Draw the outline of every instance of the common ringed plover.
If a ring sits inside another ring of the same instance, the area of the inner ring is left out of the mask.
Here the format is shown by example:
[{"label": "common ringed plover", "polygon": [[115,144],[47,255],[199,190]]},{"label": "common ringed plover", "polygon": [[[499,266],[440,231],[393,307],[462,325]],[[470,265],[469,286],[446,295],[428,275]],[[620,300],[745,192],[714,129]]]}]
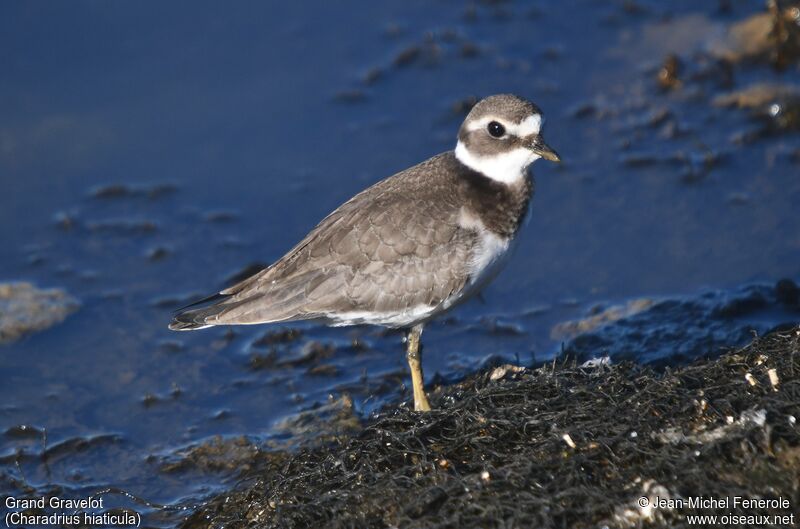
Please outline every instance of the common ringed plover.
[{"label": "common ringed plover", "polygon": [[461,125],[455,150],[444,152],[381,181],[354,196],[322,220],[306,237],[275,263],[235,285],[178,312],[168,328],[183,331],[219,326],[312,320],[335,326],[368,324],[407,329],[407,360],[411,371],[415,410],[431,410],[424,390],[420,338],[425,323],[473,295],[497,274],[518,232],[533,192],[533,183],[526,169],[539,158],[557,162],[561,159],[541,138],[542,114],[537,106],[515,95],[495,95],[477,102]]}]

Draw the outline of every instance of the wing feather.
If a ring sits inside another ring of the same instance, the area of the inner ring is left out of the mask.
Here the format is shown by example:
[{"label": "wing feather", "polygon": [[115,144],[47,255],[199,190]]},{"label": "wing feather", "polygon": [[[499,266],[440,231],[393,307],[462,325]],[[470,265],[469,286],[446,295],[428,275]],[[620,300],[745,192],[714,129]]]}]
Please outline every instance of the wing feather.
[{"label": "wing feather", "polygon": [[453,183],[437,174],[435,170],[428,174],[418,168],[391,177],[355,196],[321,221],[303,240],[273,265],[221,292],[222,299],[208,307],[188,310],[177,315],[173,324],[199,327],[211,325],[264,323],[305,319],[330,319],[336,315],[351,312],[376,313],[402,312],[417,307],[436,306],[461,290],[469,279],[469,249],[474,242],[475,234],[460,227],[458,220],[460,203],[447,187]]}]

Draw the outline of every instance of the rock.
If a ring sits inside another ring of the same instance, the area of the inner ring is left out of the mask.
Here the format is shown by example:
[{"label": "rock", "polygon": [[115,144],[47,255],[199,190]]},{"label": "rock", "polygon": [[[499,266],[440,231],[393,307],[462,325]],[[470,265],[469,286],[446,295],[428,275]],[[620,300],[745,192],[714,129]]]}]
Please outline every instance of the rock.
[{"label": "rock", "polygon": [[0,283],[0,344],[10,343],[27,334],[44,330],[61,322],[79,307],[79,302],[61,289],[55,289],[41,290],[29,283],[19,282],[17,283]]},{"label": "rock", "polygon": [[800,87],[795,86],[769,83],[758,83],[743,89],[718,96],[714,99],[713,103],[718,106],[730,106],[745,109],[751,109],[758,110],[780,102],[800,98]]},{"label": "rock", "polygon": [[569,338],[573,338],[581,334],[594,331],[608,324],[634,315],[652,307],[656,303],[654,299],[647,298],[641,298],[632,300],[623,305],[614,305],[582,319],[569,321],[558,324],[551,330],[551,338],[555,340],[561,340]]},{"label": "rock", "polygon": [[583,361],[598,355],[608,356],[615,362],[633,359],[642,363],[673,363],[721,353],[727,348],[743,344],[752,339],[753,331],[762,334],[781,327],[770,323],[784,318],[787,323],[795,322],[798,316],[793,304],[794,298],[793,282],[785,280],[779,285],[772,286],[759,284],[749,285],[730,291],[708,291],[692,296],[651,301],[639,307],[616,306],[584,319],[560,324],[553,329],[553,336],[576,336],[564,346],[564,356]]},{"label": "rock", "polygon": [[712,51],[716,56],[733,63],[744,61],[767,61],[780,70],[793,63],[800,61],[800,4],[791,1],[787,7],[781,8],[775,0],[770,0],[769,5],[769,12],[759,13],[731,26],[724,41],[712,47]]},{"label": "rock", "polygon": [[337,102],[344,103],[360,103],[366,101],[368,98],[367,94],[363,90],[357,89],[345,89],[339,91],[333,96],[333,100]]},{"label": "rock", "polygon": [[494,369],[490,374],[489,378],[491,381],[495,381],[503,379],[508,373],[515,374],[524,372],[526,368],[522,366],[516,366],[509,364],[504,364]]},{"label": "rock", "polygon": [[775,286],[775,294],[778,301],[784,305],[793,306],[800,306],[800,287],[792,279],[785,278],[778,281]]},{"label": "rock", "polygon": [[117,183],[98,186],[90,190],[90,197],[97,199],[117,199],[126,198],[145,197],[149,199],[157,199],[173,193],[177,190],[176,186],[170,183],[162,183],[135,185]]},{"label": "rock", "polygon": [[277,448],[289,448],[303,445],[307,446],[324,444],[330,441],[347,437],[361,431],[362,427],[361,421],[354,408],[353,401],[349,395],[345,394],[336,398],[330,396],[328,402],[289,416],[279,422],[275,428],[278,433],[275,441]]},{"label": "rock", "polygon": [[735,107],[752,111],[754,117],[765,123],[765,132],[776,131],[800,130],[800,86],[784,84],[759,83],[740,90],[718,96],[713,101],[715,105],[720,106]]},{"label": "rock", "polygon": [[680,59],[674,54],[669,54],[665,59],[657,74],[657,80],[660,87],[667,90],[679,88],[682,84],[680,77],[682,66]]},{"label": "rock", "polygon": [[737,62],[747,59],[751,59],[767,53],[769,46],[769,35],[772,24],[772,18],[769,13],[759,13],[730,26],[724,43],[714,49],[715,54],[732,62]]},{"label": "rock", "polygon": [[254,457],[259,453],[260,447],[245,436],[233,437],[216,436],[201,443],[190,445],[171,454],[160,456],[162,472],[171,473],[194,469],[206,472],[230,472],[247,470]]}]

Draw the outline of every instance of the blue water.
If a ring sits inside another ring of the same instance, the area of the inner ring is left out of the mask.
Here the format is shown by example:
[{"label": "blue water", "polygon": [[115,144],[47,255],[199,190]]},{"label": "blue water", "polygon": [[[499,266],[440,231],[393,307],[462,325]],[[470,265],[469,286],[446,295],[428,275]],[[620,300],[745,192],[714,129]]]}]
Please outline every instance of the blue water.
[{"label": "blue water", "polygon": [[[640,297],[678,296],[800,275],[800,166],[791,157],[800,145],[796,134],[780,134],[742,145],[734,136],[755,126],[746,113],[713,107],[709,99],[726,89],[710,79],[670,93],[659,90],[654,73],[668,52],[690,58],[734,21],[752,14],[754,6],[734,1],[731,12],[720,12],[715,4],[641,2],[642,11],[629,14],[620,3],[572,2],[405,2],[240,2],[222,7],[219,3],[5,3],[0,9],[0,242],[0,281],[29,280],[41,286],[64,288],[83,304],[64,324],[0,348],[0,432],[24,423],[46,431],[49,444],[110,434],[43,465],[39,457],[16,459],[14,453],[40,454],[42,436],[0,435],[0,491],[65,486],[76,492],[115,486],[158,503],[191,503],[216,487],[217,477],[187,479],[160,471],[159,462],[180,448],[217,434],[270,439],[280,419],[348,390],[364,414],[376,409],[402,390],[375,390],[381,379],[406,373],[399,336],[371,328],[333,329],[301,325],[302,338],[276,348],[279,358],[301,355],[314,340],[336,349],[329,358],[292,367],[251,370],[252,357],[267,352],[252,343],[269,329],[253,328],[174,334],[166,329],[172,309],[195,296],[211,293],[245,265],[275,261],[334,207],[371,183],[453,146],[462,115],[452,108],[469,97],[509,91],[533,99],[546,113],[545,138],[564,158],[563,165],[535,164],[537,191],[517,255],[484,295],[425,330],[425,369],[448,380],[472,372],[494,355],[526,364],[553,356],[561,344],[549,334],[555,323],[583,316],[590,307]],[[780,74],[763,65],[737,69],[733,89],[758,81],[799,82],[796,68]],[[123,196],[97,197],[113,183],[129,186]],[[334,365],[336,373],[308,376],[308,367]],[[653,163],[630,163],[642,154],[655,156]]]}]

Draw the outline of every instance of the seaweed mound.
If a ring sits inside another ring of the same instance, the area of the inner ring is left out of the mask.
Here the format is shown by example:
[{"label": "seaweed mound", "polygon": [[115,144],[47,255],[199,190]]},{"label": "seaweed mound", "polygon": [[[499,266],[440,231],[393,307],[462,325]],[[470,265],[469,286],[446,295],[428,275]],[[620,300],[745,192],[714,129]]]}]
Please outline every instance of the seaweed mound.
[{"label": "seaweed mound", "polygon": [[696,496],[722,498],[780,498],[789,502],[789,508],[726,506],[718,514],[788,516],[800,503],[800,432],[796,423],[800,407],[800,329],[771,334],[716,359],[662,371],[632,363],[613,365],[600,361],[580,365],[566,358],[536,369],[501,366],[434,393],[436,411],[422,415],[404,409],[388,411],[374,418],[358,436],[339,438],[329,444],[265,457],[238,489],[213,499],[183,522],[186,528],[215,527],[598,527],[671,526],[683,524],[687,515],[718,513],[713,507],[704,510],[654,505],[655,501],[687,499]]}]

